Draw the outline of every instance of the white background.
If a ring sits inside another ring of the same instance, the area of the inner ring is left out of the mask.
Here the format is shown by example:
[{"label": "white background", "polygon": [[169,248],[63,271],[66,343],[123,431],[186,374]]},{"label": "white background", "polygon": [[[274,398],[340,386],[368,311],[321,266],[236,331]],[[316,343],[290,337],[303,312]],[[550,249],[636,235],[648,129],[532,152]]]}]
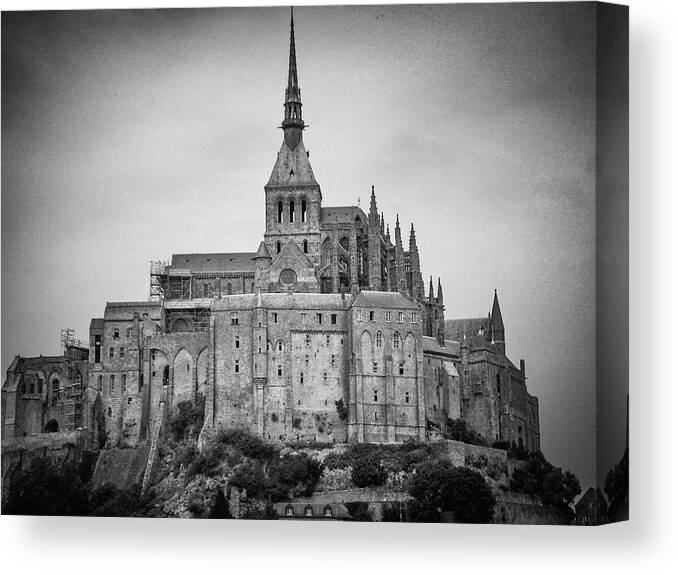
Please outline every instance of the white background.
[{"label": "white background", "polygon": [[[676,311],[676,212],[674,167],[678,159],[676,144],[678,11],[670,0],[636,0],[631,2],[631,353],[631,522],[598,528],[373,524],[335,523],[101,519],[0,517],[0,560],[4,572],[39,573],[136,573],[149,569],[185,573],[276,573],[321,571],[325,573],[414,573],[437,567],[442,572],[514,572],[528,573],[619,572],[665,572],[678,566],[675,489],[678,448],[675,427],[678,383],[673,365],[676,343],[673,330],[678,330]],[[96,3],[90,2],[59,4],[58,8],[139,7],[139,3]],[[56,8],[44,2],[1,3],[4,9]],[[141,6],[184,6],[187,2],[145,2]],[[202,1],[200,6],[225,4]]]}]

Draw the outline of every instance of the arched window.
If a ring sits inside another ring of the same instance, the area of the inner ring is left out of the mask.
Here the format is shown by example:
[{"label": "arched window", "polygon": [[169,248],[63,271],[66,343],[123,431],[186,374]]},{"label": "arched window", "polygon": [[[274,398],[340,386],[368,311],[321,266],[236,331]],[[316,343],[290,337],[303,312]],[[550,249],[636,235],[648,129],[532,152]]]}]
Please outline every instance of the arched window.
[{"label": "arched window", "polygon": [[290,200],[289,205],[289,221],[290,223],[294,223],[295,219],[295,204],[294,200]]},{"label": "arched window", "polygon": [[294,509],[292,505],[288,505],[285,510],[286,516],[290,517],[294,516]]},{"label": "arched window", "polygon": [[376,346],[378,347],[382,347],[383,345],[383,335],[381,331],[378,331],[376,335]]},{"label": "arched window", "polygon": [[401,346],[401,339],[399,333],[395,332],[393,336],[393,348],[398,350]]},{"label": "arched window", "polygon": [[278,201],[277,208],[277,221],[278,223],[282,223],[283,215],[283,203],[282,201]]},{"label": "arched window", "polygon": [[207,283],[204,283],[203,286],[203,298],[208,298],[208,293],[209,287]]},{"label": "arched window", "polygon": [[305,239],[303,242],[303,251],[304,253],[308,253],[308,240]]},{"label": "arched window", "polygon": [[305,508],[304,513],[306,517],[312,517],[313,515],[313,510],[312,506],[308,505]]},{"label": "arched window", "polygon": [[280,352],[284,351],[283,350],[283,344],[282,340],[278,340],[277,345],[277,350]]},{"label": "arched window", "polygon": [[227,286],[227,293],[228,295],[232,295],[232,284],[229,282]]},{"label": "arched window", "polygon": [[98,375],[97,382],[99,392],[103,390],[103,377],[102,375]]},{"label": "arched window", "polygon": [[304,223],[307,221],[307,203],[305,199],[301,201],[301,222]]},{"label": "arched window", "polygon": [[122,391],[123,393],[126,392],[127,386],[127,374],[123,374],[122,377],[122,383],[121,381]]},{"label": "arched window", "polygon": [[111,374],[109,378],[110,384],[110,392],[113,393],[115,389],[115,375]]},{"label": "arched window", "polygon": [[282,242],[278,241],[276,243],[276,253],[280,253],[281,249],[281,243]]},{"label": "arched window", "polygon": [[333,515],[333,511],[331,506],[330,505],[326,505],[324,509],[323,513],[325,517],[332,517]]}]

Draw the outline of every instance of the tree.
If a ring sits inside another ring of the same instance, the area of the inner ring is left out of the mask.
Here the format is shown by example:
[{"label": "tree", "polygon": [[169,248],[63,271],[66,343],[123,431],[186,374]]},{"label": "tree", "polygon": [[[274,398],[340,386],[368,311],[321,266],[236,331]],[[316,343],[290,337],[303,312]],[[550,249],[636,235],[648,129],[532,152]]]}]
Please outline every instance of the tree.
[{"label": "tree", "polygon": [[352,465],[351,477],[354,484],[358,487],[369,487],[380,486],[384,484],[387,478],[388,474],[381,461],[374,453],[365,453],[355,459]]},{"label": "tree", "polygon": [[487,523],[492,519],[495,499],[490,488],[481,474],[467,467],[455,467],[448,461],[442,460],[424,461],[416,467],[409,490],[413,500],[408,510],[411,520],[421,522],[440,522],[442,512],[452,512],[455,522],[466,523]]},{"label": "tree", "polygon": [[608,517],[613,521],[619,521],[628,519],[629,483],[629,458],[628,449],[626,449],[621,460],[608,474],[605,481],[604,490],[608,498]]},{"label": "tree", "polygon": [[73,462],[64,462],[59,467],[46,458],[40,458],[32,461],[30,468],[22,470],[11,478],[11,482],[6,504],[3,508],[3,513],[12,515],[33,515],[80,516],[88,514],[88,495],[77,464]]},{"label": "tree", "polygon": [[511,490],[539,497],[544,504],[555,508],[568,515],[572,514],[571,506],[575,498],[581,491],[579,480],[569,471],[563,473],[561,469],[555,467],[547,461],[541,452],[534,452],[529,454],[526,464],[522,467],[515,469],[510,481]]}]

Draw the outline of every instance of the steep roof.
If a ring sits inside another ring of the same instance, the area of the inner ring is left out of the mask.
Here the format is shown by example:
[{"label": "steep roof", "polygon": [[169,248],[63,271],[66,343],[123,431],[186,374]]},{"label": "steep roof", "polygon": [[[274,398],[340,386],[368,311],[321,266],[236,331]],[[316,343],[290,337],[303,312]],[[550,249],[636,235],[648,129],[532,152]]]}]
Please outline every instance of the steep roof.
[{"label": "steep roof", "polygon": [[356,206],[344,206],[342,207],[325,207],[321,208],[320,219],[321,223],[353,223],[357,217],[366,222],[366,216],[360,207]]},{"label": "steep roof", "polygon": [[398,292],[370,291],[361,291],[354,302],[352,306],[374,307],[418,310],[419,306]]},{"label": "steep roof", "polygon": [[307,152],[301,139],[294,149],[290,149],[284,141],[278,153],[274,167],[268,182],[267,186],[313,185],[318,185],[313,172]]},{"label": "steep roof", "polygon": [[456,341],[461,342],[465,335],[468,340],[478,335],[481,328],[487,331],[488,325],[488,317],[481,317],[479,318],[470,318],[445,320],[445,331],[446,337]]},{"label": "steep roof", "polygon": [[204,253],[182,254],[173,254],[170,269],[171,274],[172,268],[194,272],[233,272],[254,271],[256,268],[253,258],[258,254],[251,252],[240,252],[236,253]]}]

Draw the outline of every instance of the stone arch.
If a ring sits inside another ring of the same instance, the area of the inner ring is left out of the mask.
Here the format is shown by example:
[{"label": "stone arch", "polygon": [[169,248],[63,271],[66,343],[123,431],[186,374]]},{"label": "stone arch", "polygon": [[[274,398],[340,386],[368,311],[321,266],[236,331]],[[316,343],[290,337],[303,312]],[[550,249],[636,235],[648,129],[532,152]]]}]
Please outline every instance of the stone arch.
[{"label": "stone arch", "polygon": [[176,319],[172,322],[171,332],[190,332],[194,331],[193,326],[193,321],[189,318],[180,317]]},{"label": "stone arch", "polygon": [[373,360],[373,344],[371,335],[366,329],[361,335],[360,344],[361,342],[361,357],[363,364],[363,373],[368,374],[372,374],[373,372],[372,364]]},{"label": "stone arch", "polygon": [[283,222],[284,214],[284,207],[283,198],[279,196],[276,200],[276,208],[277,212],[276,221],[277,223],[281,223]]},{"label": "stone arch", "polygon": [[296,223],[296,205],[294,197],[290,197],[289,199],[288,197],[288,219],[289,223]]},{"label": "stone arch", "polygon": [[172,402],[175,406],[182,401],[193,401],[195,398],[195,388],[193,384],[194,368],[194,362],[193,358],[186,348],[182,348],[176,353],[173,364],[173,390],[172,394],[173,398]]},{"label": "stone arch", "polygon": [[209,351],[208,347],[204,347],[199,353],[197,357],[196,364],[197,388],[199,393],[205,395],[206,391],[209,365]]},{"label": "stone arch", "polygon": [[302,223],[306,223],[308,219],[308,201],[306,197],[302,195],[300,198],[300,210],[301,208],[300,217],[300,222]]},{"label": "stone arch", "polygon": [[55,405],[60,396],[61,382],[61,372],[57,369],[51,371],[48,377],[47,386],[48,390],[47,392],[51,400],[52,407]]},{"label": "stone arch", "polygon": [[375,347],[378,348],[383,348],[384,346],[384,342],[385,338],[383,333],[380,329],[376,332],[375,339]]},{"label": "stone arch", "polygon": [[46,378],[44,372],[40,370],[36,370],[36,374],[37,392],[43,400],[47,395],[49,391]]},{"label": "stone arch", "polygon": [[44,427],[44,433],[57,433],[59,430],[59,425],[56,419],[50,419]]},{"label": "stone arch", "polygon": [[340,245],[342,249],[349,253],[350,247],[350,241],[348,237],[347,236],[343,236],[339,241],[339,245]]}]

